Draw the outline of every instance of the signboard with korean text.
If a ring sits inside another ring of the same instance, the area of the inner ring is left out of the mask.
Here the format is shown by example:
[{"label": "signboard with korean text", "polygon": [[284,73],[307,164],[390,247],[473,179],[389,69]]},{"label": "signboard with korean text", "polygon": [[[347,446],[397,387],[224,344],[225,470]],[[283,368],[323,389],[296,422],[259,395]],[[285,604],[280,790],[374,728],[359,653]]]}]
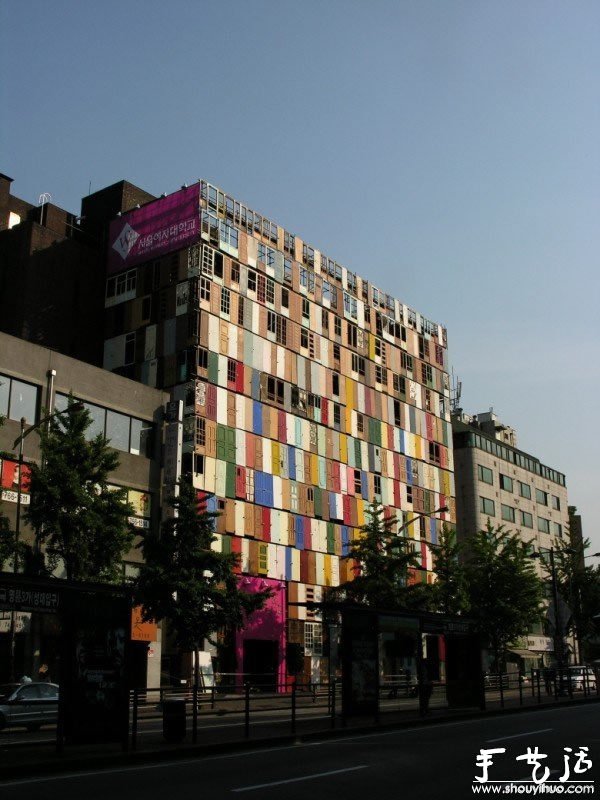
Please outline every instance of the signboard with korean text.
[{"label": "signboard with korean text", "polygon": [[199,183],[184,188],[166,197],[151,202],[141,208],[128,212],[110,223],[108,257],[108,273],[112,274],[148,260],[160,257],[168,253],[190,245],[198,239],[200,230],[199,195]]},{"label": "signboard with korean text", "polygon": [[132,641],[152,642],[157,640],[157,623],[149,621],[144,621],[142,617],[142,610],[140,606],[136,606],[132,609],[131,616],[131,637]]},{"label": "signboard with korean text", "polygon": [[48,613],[55,613],[61,608],[61,593],[58,587],[54,590],[48,589],[42,589],[35,586],[4,584],[0,582],[0,608],[21,611],[32,611]]},{"label": "signboard with korean text", "polygon": [[7,502],[18,503],[19,483],[21,491],[21,504],[27,506],[30,502],[29,490],[30,476],[30,467],[25,463],[19,470],[19,462],[8,459],[0,459],[0,467],[1,499]]}]

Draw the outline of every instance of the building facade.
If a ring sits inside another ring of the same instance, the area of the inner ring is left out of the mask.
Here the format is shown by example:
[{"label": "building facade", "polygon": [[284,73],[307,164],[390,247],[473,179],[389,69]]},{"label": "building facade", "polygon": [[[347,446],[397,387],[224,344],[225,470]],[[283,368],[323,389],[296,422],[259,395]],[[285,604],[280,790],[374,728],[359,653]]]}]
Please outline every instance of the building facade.
[{"label": "building facade", "polygon": [[[209,507],[221,513],[217,521],[218,547],[240,555],[240,580],[250,591],[269,585],[273,590],[268,611],[237,636],[230,669],[250,675],[275,674],[283,680],[287,675],[286,644],[300,645],[305,656],[304,675],[317,681],[328,673],[320,614],[302,604],[322,599],[323,589],[353,577],[352,565],[344,556],[363,523],[369,502],[378,502],[401,523],[425,514],[407,529],[423,565],[413,580],[432,580],[431,550],[443,521],[454,520],[454,483],[445,330],[294,235],[205,181],[121,215],[111,223],[107,254],[105,368],[168,391],[182,406],[182,470],[198,490],[210,494]],[[435,518],[427,515],[446,505],[450,511]]]},{"label": "building facade", "polygon": [[[525,541],[531,542],[533,550],[543,553],[559,543],[566,544],[569,540],[569,511],[565,475],[546,466],[535,457],[518,449],[516,431],[501,423],[492,411],[470,416],[458,409],[452,416],[456,487],[456,528],[459,541],[464,541],[473,533],[485,529],[488,521],[495,527],[502,525],[507,529],[518,531]],[[546,663],[553,658],[554,644],[547,627],[542,624],[527,636],[527,645],[520,654],[530,666],[543,659]]]},{"label": "building facade", "polygon": [[[35,425],[50,412],[66,409],[69,393],[82,402],[92,417],[89,435],[103,434],[118,452],[120,464],[110,478],[114,485],[125,489],[135,514],[128,521],[141,532],[159,524],[161,510],[163,409],[170,395],[15,337],[0,332],[0,415],[6,420],[0,428],[0,468],[2,512],[8,519],[11,532],[15,530],[18,504],[21,512],[20,533],[22,539],[32,541],[33,533],[27,526],[25,511],[29,502],[29,462],[40,462],[39,439],[34,433],[24,440],[23,463],[20,469],[18,454],[12,447],[21,431],[20,419],[25,418],[26,429]],[[36,653],[25,616],[23,629],[16,638],[19,663],[35,674],[41,660],[54,667],[58,652],[57,635],[48,621],[48,636],[41,636],[42,652]],[[134,674],[137,685],[159,686],[160,680],[160,631],[153,625],[154,638],[139,639],[141,645],[134,647]],[[8,674],[1,674],[8,664],[9,612],[0,612],[0,680],[8,681]],[[123,564],[124,578],[135,576],[141,558],[138,537]],[[137,642],[135,626],[131,626],[133,639]]]}]

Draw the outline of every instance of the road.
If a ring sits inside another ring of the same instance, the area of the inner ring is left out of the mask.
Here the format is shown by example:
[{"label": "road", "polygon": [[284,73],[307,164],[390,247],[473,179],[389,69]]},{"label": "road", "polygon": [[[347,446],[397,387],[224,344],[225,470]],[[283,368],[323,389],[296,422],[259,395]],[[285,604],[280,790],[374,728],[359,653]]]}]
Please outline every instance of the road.
[{"label": "road", "polygon": [[[397,731],[383,731],[337,739],[172,762],[0,783],[2,800],[63,800],[67,797],[82,797],[86,800],[133,800],[153,798],[235,798],[239,796],[267,800],[285,795],[286,800],[316,800],[340,797],[348,800],[409,797],[413,800],[466,798],[473,795],[472,783],[483,770],[475,764],[481,748],[505,748],[505,752],[493,755],[494,763],[489,772],[489,779],[507,781],[531,781],[533,767],[515,759],[536,745],[547,758],[540,761],[552,770],[549,779],[557,783],[564,772],[565,747],[573,748],[570,758],[570,778],[585,782],[599,778],[600,748],[599,707],[595,704],[529,711],[517,714],[420,726]],[[581,774],[573,773],[576,751],[581,746],[588,747],[593,767]],[[507,784],[496,784],[503,790]],[[580,790],[582,783],[573,786]]]}]

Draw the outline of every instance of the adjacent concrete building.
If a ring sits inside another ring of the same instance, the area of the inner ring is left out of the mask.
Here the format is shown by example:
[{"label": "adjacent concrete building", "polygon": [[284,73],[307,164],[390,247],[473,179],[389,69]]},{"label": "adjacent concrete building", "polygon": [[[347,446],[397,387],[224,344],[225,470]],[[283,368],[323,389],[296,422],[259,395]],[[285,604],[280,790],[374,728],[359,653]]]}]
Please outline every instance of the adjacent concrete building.
[{"label": "adjacent concrete building", "polygon": [[[538,458],[519,449],[515,430],[501,422],[492,411],[470,416],[458,409],[452,416],[456,489],[456,525],[458,538],[463,541],[475,532],[485,529],[489,520],[495,527],[502,524],[505,528],[518,531],[525,541],[531,541],[533,549],[537,552],[546,550],[560,542],[567,543],[569,535],[569,513],[565,475],[541,463]],[[535,666],[545,656],[546,663],[551,658],[554,650],[553,640],[541,625],[527,636],[527,646],[520,654],[530,666]]]},{"label": "adjacent concrete building", "polygon": [[[0,332],[0,415],[6,418],[0,429],[0,466],[2,511],[9,519],[10,527],[14,531],[18,504],[24,513],[29,502],[27,463],[39,460],[39,440],[35,432],[24,440],[24,467],[19,470],[18,455],[12,445],[21,432],[20,419],[25,418],[27,427],[34,425],[49,411],[65,409],[69,392],[84,403],[92,418],[89,435],[104,434],[119,454],[120,465],[110,478],[115,486],[125,487],[135,513],[129,520],[141,532],[159,524],[161,511],[162,449],[163,409],[170,395],[23,340]],[[142,645],[134,660],[137,685],[158,685],[160,681],[160,641],[156,639]],[[123,566],[124,578],[135,575],[141,552],[134,546],[126,557]],[[51,636],[43,639],[48,650],[37,657],[51,664],[55,656]],[[0,625],[0,655],[8,645],[8,624]],[[21,534],[25,540],[33,535],[27,526],[25,516],[21,514]],[[22,653],[27,652],[28,642],[25,630],[18,643]],[[147,658],[147,644],[157,657],[153,660]],[[0,656],[0,665],[8,662]],[[9,677],[0,675],[0,681]]]}]

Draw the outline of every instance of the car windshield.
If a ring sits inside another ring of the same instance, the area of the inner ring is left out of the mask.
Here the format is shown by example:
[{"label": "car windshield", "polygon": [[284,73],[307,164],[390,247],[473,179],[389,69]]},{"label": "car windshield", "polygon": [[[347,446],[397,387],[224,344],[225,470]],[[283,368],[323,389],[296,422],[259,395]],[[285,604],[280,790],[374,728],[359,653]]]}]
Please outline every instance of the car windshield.
[{"label": "car windshield", "polygon": [[19,684],[6,684],[4,685],[0,685],[0,698],[5,699],[9,696],[18,688]]}]

